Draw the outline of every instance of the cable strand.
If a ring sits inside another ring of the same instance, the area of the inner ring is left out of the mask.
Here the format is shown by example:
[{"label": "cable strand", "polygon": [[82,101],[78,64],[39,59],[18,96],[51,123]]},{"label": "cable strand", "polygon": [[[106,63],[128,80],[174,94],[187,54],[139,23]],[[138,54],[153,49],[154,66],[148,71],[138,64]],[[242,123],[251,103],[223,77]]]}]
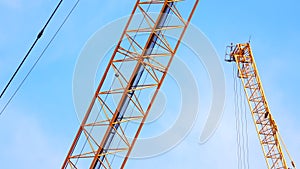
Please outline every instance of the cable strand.
[{"label": "cable strand", "polygon": [[14,97],[29,76],[32,71],[40,60],[46,51],[52,43],[53,41],[56,37],[70,16],[73,12],[74,10],[77,6],[80,0],[77,0],[77,1],[72,8],[60,26],[57,30],[41,53],[38,58],[30,69],[29,71],[19,85],[3,108],[0,113],[0,117],[1,116]]},{"label": "cable strand", "polygon": [[[32,50],[35,46],[38,41],[42,36],[44,32],[44,31],[55,14],[63,1],[64,0],[60,0],[60,1],[57,5],[55,9],[52,13],[51,15],[42,29],[37,36],[33,44],[32,44],[30,48],[19,65],[10,79],[3,90],[2,91],[0,97],[1,99],[2,97],[8,88],[15,77],[26,60],[30,54]],[[0,116],[2,113],[1,111]]]}]

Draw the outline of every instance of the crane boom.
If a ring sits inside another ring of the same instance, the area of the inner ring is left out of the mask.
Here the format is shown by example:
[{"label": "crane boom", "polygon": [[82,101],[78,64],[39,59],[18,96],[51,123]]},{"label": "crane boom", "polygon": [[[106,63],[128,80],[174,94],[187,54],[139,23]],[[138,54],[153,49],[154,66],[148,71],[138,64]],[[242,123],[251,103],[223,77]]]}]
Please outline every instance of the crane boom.
[{"label": "crane boom", "polygon": [[[140,81],[143,73],[145,69],[141,62],[139,62],[138,62],[130,80],[127,87],[127,91],[130,91],[128,92],[124,92],[122,98],[116,111],[112,119],[111,118],[112,127],[107,127],[107,132],[101,144],[102,145],[100,149],[98,154],[106,154],[116,133],[115,129],[117,131],[120,125],[120,124],[115,122],[120,121],[122,121],[125,113],[132,98],[136,88],[137,88]],[[156,32],[152,32],[149,38],[149,40],[144,49],[147,49],[143,51],[142,56],[147,56],[152,54],[152,52],[156,45],[158,38],[162,31],[160,29],[165,23],[167,19],[170,12],[170,8],[173,6],[174,2],[168,2],[167,4],[163,6],[162,12],[162,16],[161,14],[158,19],[158,23],[156,26]],[[91,168],[95,168],[99,169],[102,164],[99,162],[104,160],[105,155],[102,155],[104,156],[100,156],[101,160],[95,160],[95,162],[93,162],[93,167]],[[141,58],[141,61],[142,61],[146,58]]]},{"label": "crane boom", "polygon": [[[284,144],[279,134],[278,127],[271,113],[264,91],[256,65],[249,42],[244,44],[238,44],[230,46],[229,58],[226,58],[226,61],[231,62],[235,62],[238,68],[238,77],[241,79],[249,106],[259,139],[264,155],[268,168],[269,169],[291,169],[288,164],[283,150]],[[291,159],[291,167],[295,169],[296,168],[294,163]],[[285,150],[287,153],[289,152]]]},{"label": "crane boom", "polygon": [[[184,1],[172,0],[138,0],[135,5],[132,13],[120,39],[114,51],[89,107],[74,140],[67,156],[63,164],[62,169],[71,168],[86,168],[87,165],[90,169],[111,168],[124,168],[133,147],[147,117],[156,96],[168,71],[170,65],[195,10],[199,0],[195,0],[188,3]],[[175,41],[170,37],[167,37],[167,32],[176,30],[181,37]],[[151,11],[151,9],[160,9],[158,17],[149,14],[157,11]],[[124,155],[117,160],[115,160],[116,154]],[[135,21],[141,18],[139,28]],[[141,17],[134,15],[140,11]],[[186,16],[182,11],[188,11]],[[144,98],[150,97],[150,101]],[[129,138],[133,135],[133,139]],[[152,4],[155,7],[151,8]],[[97,105],[101,111],[98,110]]]}]

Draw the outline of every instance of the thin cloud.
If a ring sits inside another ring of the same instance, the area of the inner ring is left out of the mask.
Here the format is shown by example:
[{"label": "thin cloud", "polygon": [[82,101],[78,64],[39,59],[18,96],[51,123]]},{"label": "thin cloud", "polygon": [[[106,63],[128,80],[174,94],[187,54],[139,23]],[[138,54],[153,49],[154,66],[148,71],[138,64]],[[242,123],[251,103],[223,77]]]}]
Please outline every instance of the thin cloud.
[{"label": "thin cloud", "polygon": [[0,3],[0,4],[5,6],[5,7],[17,9],[21,8],[22,4],[21,6],[21,1],[19,0],[1,0]]},{"label": "thin cloud", "polygon": [[[43,129],[41,125],[38,120],[33,117],[26,116],[19,114],[8,117],[10,118],[7,121],[11,122],[12,120],[18,125],[8,124],[2,124],[1,126],[3,129],[2,136],[5,135],[0,143],[1,147],[0,146],[1,151],[0,156],[5,158],[0,161],[1,167],[6,168],[12,168],[37,169],[41,166],[47,166],[47,168],[59,168],[61,162],[63,158],[64,152],[57,148],[53,141],[53,136],[47,134]],[[21,154],[22,158],[18,158],[17,163],[13,163],[9,162],[17,156]]]}]

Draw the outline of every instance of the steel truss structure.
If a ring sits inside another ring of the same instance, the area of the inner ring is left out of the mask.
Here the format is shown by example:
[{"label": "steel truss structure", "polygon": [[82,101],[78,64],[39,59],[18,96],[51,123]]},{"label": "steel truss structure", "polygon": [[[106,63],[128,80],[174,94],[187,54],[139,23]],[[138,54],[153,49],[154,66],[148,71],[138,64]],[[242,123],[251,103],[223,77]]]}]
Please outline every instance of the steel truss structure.
[{"label": "steel truss structure", "polygon": [[280,136],[278,131],[278,127],[271,113],[264,91],[256,65],[249,42],[244,44],[238,44],[230,46],[230,53],[228,54],[229,58],[226,58],[226,61],[231,62],[235,62],[238,68],[238,77],[241,79],[252,116],[264,155],[268,168],[269,169],[287,169],[296,168],[294,162],[291,160],[291,168],[289,168],[284,154],[283,148],[285,148],[287,155],[291,158]]},{"label": "steel truss structure", "polygon": [[[198,3],[198,0],[191,1],[173,0],[138,0],[135,5],[133,11],[117,45],[107,66],[89,107],[63,164],[62,169],[70,168],[75,169],[82,168],[99,169],[124,168],[127,161],[148,115],[157,94],[167,74],[168,70]],[[181,37],[175,40],[166,35],[171,31],[176,31]],[[152,13],[157,11],[158,15],[152,15]],[[139,24],[135,24],[137,20]]]}]

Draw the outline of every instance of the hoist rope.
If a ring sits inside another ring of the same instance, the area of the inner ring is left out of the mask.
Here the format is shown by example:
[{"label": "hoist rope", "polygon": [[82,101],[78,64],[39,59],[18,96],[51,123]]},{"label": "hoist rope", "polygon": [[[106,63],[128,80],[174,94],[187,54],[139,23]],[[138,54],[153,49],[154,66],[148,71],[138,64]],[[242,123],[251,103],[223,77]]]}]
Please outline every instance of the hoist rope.
[{"label": "hoist rope", "polygon": [[237,152],[238,169],[249,169],[249,149],[248,136],[247,119],[246,112],[247,114],[246,108],[245,97],[243,97],[243,89],[242,84],[238,81],[236,73],[237,71],[234,64],[233,69],[234,89],[234,109],[235,113],[236,131]]}]

